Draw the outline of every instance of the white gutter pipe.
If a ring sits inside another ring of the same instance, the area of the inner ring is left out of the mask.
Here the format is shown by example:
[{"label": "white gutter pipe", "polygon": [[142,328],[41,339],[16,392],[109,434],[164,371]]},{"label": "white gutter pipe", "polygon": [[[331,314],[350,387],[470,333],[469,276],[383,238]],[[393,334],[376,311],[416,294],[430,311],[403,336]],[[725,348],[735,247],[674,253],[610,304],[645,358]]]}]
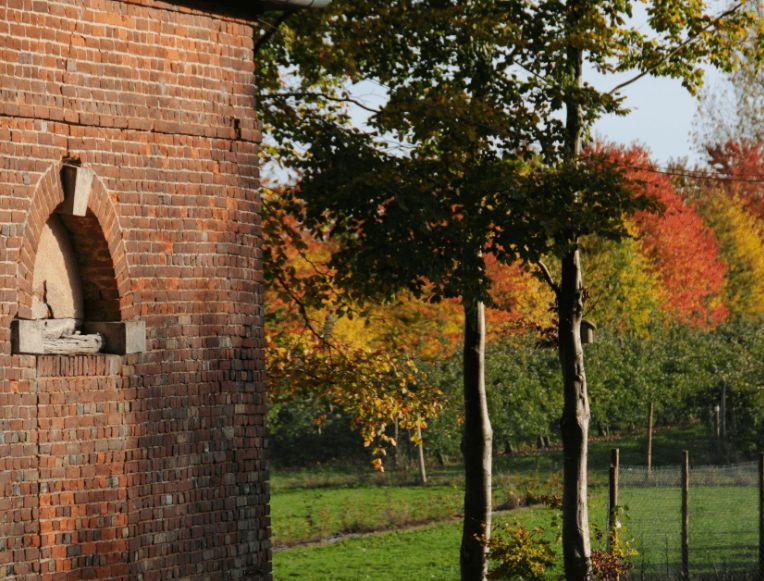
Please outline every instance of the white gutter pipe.
[{"label": "white gutter pipe", "polygon": [[267,0],[261,3],[267,8],[274,9],[289,10],[310,8],[317,9],[326,7],[332,0]]}]

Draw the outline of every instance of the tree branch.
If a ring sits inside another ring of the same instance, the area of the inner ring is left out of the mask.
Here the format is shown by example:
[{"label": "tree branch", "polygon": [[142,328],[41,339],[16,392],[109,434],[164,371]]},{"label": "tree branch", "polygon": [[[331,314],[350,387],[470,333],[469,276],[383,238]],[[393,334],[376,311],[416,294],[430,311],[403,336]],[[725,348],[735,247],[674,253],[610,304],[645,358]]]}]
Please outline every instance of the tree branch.
[{"label": "tree branch", "polygon": [[339,97],[319,92],[306,91],[304,92],[294,92],[263,94],[257,94],[255,98],[264,99],[283,99],[295,97],[307,97],[322,98],[330,101],[351,103],[366,111],[377,114],[381,111],[371,107],[354,98],[348,97]]},{"label": "tree branch", "polygon": [[258,20],[258,24],[264,24],[268,29],[265,33],[261,34],[257,40],[253,51],[256,56],[262,47],[277,33],[279,32],[279,27],[295,12],[291,11],[286,11],[272,24],[262,20]]},{"label": "tree branch", "polygon": [[547,266],[540,259],[536,264],[543,279],[550,287],[558,298],[560,293],[560,288],[554,281]]},{"label": "tree branch", "polygon": [[331,352],[335,353],[347,363],[352,364],[351,360],[345,352],[337,345],[332,341],[326,337],[314,327],[312,322],[308,314],[308,310],[305,304],[292,290],[287,282],[277,271],[274,275],[275,280],[291,300],[296,304],[301,317],[306,328],[321,344],[329,348]]},{"label": "tree branch", "polygon": [[278,272],[274,272],[274,279],[276,280],[287,295],[297,306],[301,317],[305,326],[312,335],[323,343],[331,344],[324,338],[322,333],[318,332],[313,325],[308,315],[307,307],[301,299],[291,290],[290,286]]},{"label": "tree branch", "polygon": [[663,58],[635,76],[617,85],[606,94],[611,95],[632,84],[654,71],[672,57],[677,54],[685,47],[699,38],[699,34],[706,31],[721,20],[737,11],[743,6],[742,1],[731,8],[718,15],[717,17],[710,21],[693,36],[689,37],[666,54]]}]

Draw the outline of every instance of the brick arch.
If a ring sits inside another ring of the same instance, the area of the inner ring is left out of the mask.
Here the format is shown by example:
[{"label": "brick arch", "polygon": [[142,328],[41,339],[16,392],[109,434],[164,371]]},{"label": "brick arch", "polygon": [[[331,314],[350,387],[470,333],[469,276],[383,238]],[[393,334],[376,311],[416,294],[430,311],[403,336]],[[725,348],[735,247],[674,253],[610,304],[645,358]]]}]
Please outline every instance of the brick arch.
[{"label": "brick arch", "polygon": [[[81,276],[93,276],[94,283],[108,295],[89,313],[86,306],[86,318],[94,320],[126,320],[133,317],[132,296],[128,275],[128,265],[122,234],[114,205],[103,183],[96,175],[93,181],[86,217],[61,216],[70,232],[74,248],[78,255]],[[64,193],[60,177],[62,163],[55,163],[41,178],[35,190],[24,228],[17,269],[18,299],[18,318],[31,318],[34,269],[35,259],[42,230],[51,215],[64,200]]]}]

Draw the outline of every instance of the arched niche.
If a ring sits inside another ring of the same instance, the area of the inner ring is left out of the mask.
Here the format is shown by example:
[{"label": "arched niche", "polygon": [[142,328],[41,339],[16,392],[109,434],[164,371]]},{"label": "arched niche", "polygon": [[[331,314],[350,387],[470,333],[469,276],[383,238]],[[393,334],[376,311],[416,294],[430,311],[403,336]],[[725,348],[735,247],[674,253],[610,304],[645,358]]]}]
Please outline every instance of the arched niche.
[{"label": "arched niche", "polygon": [[80,281],[82,296],[82,319],[89,321],[121,321],[120,296],[115,272],[108,246],[99,222],[91,211],[87,211],[86,216],[75,216],[62,213],[52,215],[51,219],[58,218],[68,234]]},{"label": "arched niche", "polygon": [[78,259],[72,244],[69,231],[63,223],[58,215],[52,214],[43,227],[40,237],[33,270],[32,319],[73,319],[82,322],[85,318],[83,288]]},{"label": "arched niche", "polygon": [[50,172],[43,178],[34,199],[20,256],[19,273],[19,315],[13,323],[12,342],[14,353],[33,354],[133,353],[145,350],[145,325],[139,320],[125,320],[127,280],[124,248],[113,208],[100,183],[91,170],[65,163],[57,172]]}]

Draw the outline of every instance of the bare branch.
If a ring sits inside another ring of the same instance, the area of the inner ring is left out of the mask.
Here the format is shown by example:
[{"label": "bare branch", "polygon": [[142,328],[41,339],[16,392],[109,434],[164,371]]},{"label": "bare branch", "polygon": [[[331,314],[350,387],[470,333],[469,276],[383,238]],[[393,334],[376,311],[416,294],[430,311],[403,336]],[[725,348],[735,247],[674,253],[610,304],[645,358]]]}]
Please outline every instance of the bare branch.
[{"label": "bare branch", "polygon": [[259,94],[255,96],[260,99],[276,99],[283,98],[283,99],[295,97],[310,97],[326,99],[330,101],[350,103],[359,107],[360,108],[372,113],[379,113],[379,110],[369,106],[358,100],[350,97],[339,97],[319,92],[306,91],[304,92],[291,92],[264,94]]},{"label": "bare branch", "polygon": [[559,286],[555,283],[553,278],[547,266],[540,259],[536,264],[543,279],[549,286],[552,289],[556,296],[559,296],[560,292]]},{"label": "bare branch", "polygon": [[699,34],[706,31],[715,25],[721,20],[734,13],[742,7],[744,3],[740,2],[731,8],[723,12],[710,21],[693,36],[689,37],[666,54],[663,58],[635,76],[617,85],[606,94],[611,95],[632,84],[654,71],[672,57],[677,54],[685,47],[694,42],[699,38]]}]

